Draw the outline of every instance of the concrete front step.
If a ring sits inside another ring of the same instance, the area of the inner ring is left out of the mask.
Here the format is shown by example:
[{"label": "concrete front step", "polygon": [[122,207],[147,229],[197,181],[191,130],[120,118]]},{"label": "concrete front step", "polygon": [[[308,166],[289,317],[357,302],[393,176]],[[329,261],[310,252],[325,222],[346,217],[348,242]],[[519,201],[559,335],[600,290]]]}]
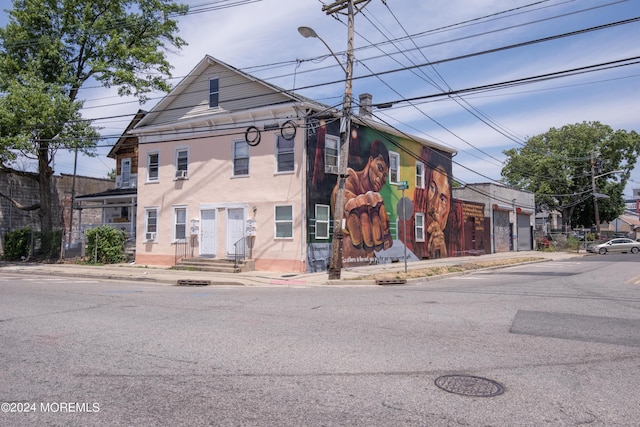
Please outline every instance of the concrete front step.
[{"label": "concrete front step", "polygon": [[224,259],[198,258],[186,258],[179,261],[177,265],[172,268],[174,269],[181,270],[213,272],[234,273],[249,271],[253,271],[255,267],[255,262],[251,260],[238,261],[237,266],[235,264],[234,260]]},{"label": "concrete front step", "polygon": [[177,270],[193,271],[197,271],[217,273],[239,273],[243,271],[239,268],[235,268],[232,266],[228,267],[222,266],[212,266],[210,267],[204,266],[177,265],[171,268]]}]

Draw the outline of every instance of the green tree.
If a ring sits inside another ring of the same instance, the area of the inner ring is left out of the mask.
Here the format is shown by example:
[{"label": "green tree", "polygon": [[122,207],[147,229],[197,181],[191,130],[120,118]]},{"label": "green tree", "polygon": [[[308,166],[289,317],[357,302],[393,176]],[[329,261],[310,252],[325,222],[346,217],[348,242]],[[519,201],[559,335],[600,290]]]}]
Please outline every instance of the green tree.
[{"label": "green tree", "polygon": [[[88,155],[95,149],[97,130],[81,118],[79,90],[88,83],[118,88],[119,95],[134,95],[144,102],[151,91],[170,89],[166,79],[171,77],[171,66],[165,56],[170,48],[181,48],[185,43],[177,34],[177,22],[172,18],[187,13],[187,6],[166,0],[13,0],[13,10],[8,11],[9,23],[0,30],[0,172],[19,173],[38,180],[40,191],[40,204],[25,207],[13,201],[17,208],[39,210],[41,231],[48,234],[53,228],[50,179],[54,172],[52,164],[56,150],[77,148]],[[13,169],[14,162],[19,156],[30,156],[37,159],[38,170],[34,175]],[[0,197],[10,198],[0,189]]]},{"label": "green tree", "polygon": [[[535,193],[536,210],[562,211],[563,225],[568,228],[579,226],[590,226],[595,223],[592,177],[599,177],[595,179],[597,193],[609,195],[608,199],[599,200],[598,204],[601,221],[611,221],[621,214],[624,209],[623,191],[637,160],[640,149],[640,137],[635,131],[614,130],[609,126],[596,122],[585,122],[551,129],[546,133],[529,138],[522,147],[506,150],[507,162],[501,173],[506,183]],[[607,173],[620,170],[622,173]]]},{"label": "green tree", "polygon": [[[54,172],[51,165],[55,153],[58,149],[73,144],[81,145],[82,141],[93,141],[97,133],[86,121],[82,121],[79,112],[81,103],[70,100],[62,87],[42,81],[30,68],[20,71],[3,86],[4,95],[0,97],[0,172],[13,173],[38,181],[40,194],[40,203],[28,206],[24,206],[0,191],[0,195],[14,204],[18,209],[37,211],[41,222],[41,231],[48,236],[52,229],[51,194],[51,177]],[[38,173],[12,169],[11,165],[19,156],[37,161]]]}]

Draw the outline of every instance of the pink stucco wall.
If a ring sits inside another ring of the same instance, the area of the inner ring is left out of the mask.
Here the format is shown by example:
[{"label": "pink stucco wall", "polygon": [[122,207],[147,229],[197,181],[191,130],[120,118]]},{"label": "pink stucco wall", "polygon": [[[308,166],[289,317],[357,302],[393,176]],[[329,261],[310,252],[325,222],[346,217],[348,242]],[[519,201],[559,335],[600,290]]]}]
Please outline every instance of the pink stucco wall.
[{"label": "pink stucco wall", "polygon": [[[140,264],[157,265],[174,265],[175,245],[173,241],[173,211],[175,207],[187,207],[187,234],[191,220],[201,221],[201,210],[215,211],[215,254],[210,254],[217,258],[226,258],[228,254],[228,209],[236,209],[236,213],[241,211],[244,219],[254,218],[256,223],[256,237],[252,257],[256,262],[256,268],[261,270],[304,271],[305,248],[304,217],[304,193],[305,171],[303,159],[303,142],[304,132],[297,132],[295,139],[295,172],[276,173],[275,142],[279,130],[262,132],[260,145],[250,147],[249,176],[233,177],[232,149],[234,140],[244,140],[244,131],[235,133],[228,131],[204,137],[194,132],[188,139],[158,143],[145,143],[145,136],[141,137],[139,155],[137,228],[141,231],[136,248],[136,262]],[[293,209],[293,238],[275,239],[274,209],[275,205],[291,205]],[[158,222],[157,239],[154,243],[144,241],[145,219],[145,208],[158,208]],[[175,180],[175,149],[187,147],[189,151],[188,180]],[[147,182],[147,155],[150,151],[159,153],[159,182]],[[200,255],[202,235],[197,234],[194,256]]]}]

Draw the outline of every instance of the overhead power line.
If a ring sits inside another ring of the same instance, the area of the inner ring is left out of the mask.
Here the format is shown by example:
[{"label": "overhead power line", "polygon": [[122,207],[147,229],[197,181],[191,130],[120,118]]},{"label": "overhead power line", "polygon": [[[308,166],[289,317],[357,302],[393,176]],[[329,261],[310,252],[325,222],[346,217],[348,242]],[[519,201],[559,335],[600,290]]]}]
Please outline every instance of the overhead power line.
[{"label": "overhead power line", "polygon": [[640,62],[640,56],[628,58],[575,68],[549,73],[537,75],[496,83],[472,87],[464,89],[454,90],[443,93],[434,94],[390,101],[392,104],[409,101],[432,99],[460,94],[482,92],[500,89],[549,80],[591,72],[639,64]]}]

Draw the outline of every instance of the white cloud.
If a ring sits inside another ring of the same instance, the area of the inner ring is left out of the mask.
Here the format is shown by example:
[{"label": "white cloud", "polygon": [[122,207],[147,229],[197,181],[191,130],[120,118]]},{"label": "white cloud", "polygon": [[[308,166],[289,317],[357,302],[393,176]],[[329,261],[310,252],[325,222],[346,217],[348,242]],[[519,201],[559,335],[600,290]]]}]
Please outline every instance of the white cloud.
[{"label": "white cloud", "polygon": [[[300,93],[327,103],[340,102],[344,84],[320,85],[334,79],[340,82],[344,75],[331,56],[319,64],[308,62],[296,65],[295,60],[312,58],[328,53],[319,40],[302,38],[296,28],[304,25],[313,27],[336,53],[346,49],[346,26],[322,12],[322,4],[316,0],[265,0],[237,7],[179,18],[181,36],[190,44],[180,52],[170,55],[175,77],[184,77],[207,53],[239,69],[290,61],[286,66],[263,70],[252,68],[248,71],[263,79],[286,75],[270,82],[288,88],[295,86],[319,85]],[[506,2],[494,0],[437,0],[426,2],[411,0],[394,0],[387,3],[395,18],[381,1],[370,2],[356,18],[356,49],[364,44],[363,37],[380,42],[385,40],[379,29],[401,38],[405,34],[395,17],[410,34],[426,33],[415,41],[420,46],[487,31],[487,35],[423,49],[424,56],[434,60],[600,24],[635,16],[632,1],[530,25],[517,25],[587,7],[584,2],[563,2],[550,7],[538,6],[536,12],[512,14],[507,17],[431,34],[433,29],[531,3],[525,0]],[[639,130],[636,111],[640,111],[640,79],[636,77],[595,84],[563,87],[588,81],[592,82],[613,76],[630,76],[640,74],[638,65],[610,72],[593,73],[500,91],[466,96],[474,106],[520,136],[525,137],[545,132],[551,127],[588,120],[597,120],[617,128]],[[502,81],[640,54],[640,45],[628,42],[638,30],[638,23],[539,45],[436,66],[437,70],[454,89]],[[421,105],[426,113],[471,144],[498,156],[502,150],[515,145],[450,100]],[[134,100],[115,97],[115,90],[97,89],[83,92],[87,99],[85,115],[94,118],[129,115],[96,122],[105,135],[116,135],[124,129],[140,106]],[[438,92],[432,86],[411,73],[397,73],[381,76],[391,89],[375,78],[354,80],[354,96],[366,91],[374,95],[374,103]],[[412,133],[424,134],[464,150],[474,150],[413,108],[395,108],[379,112],[396,118],[397,124]],[[366,63],[378,71],[401,67],[396,62],[383,59],[356,64],[355,75],[369,74]],[[474,170],[495,173],[496,165],[461,154],[455,160]],[[99,163],[83,159],[83,164],[103,177],[110,168]],[[362,60],[377,53],[372,49],[357,51],[356,58]],[[60,159],[56,168],[70,174],[69,161]],[[419,52],[412,52],[414,64],[425,60]],[[504,32],[489,32],[507,26],[515,27]],[[141,107],[149,110],[157,101],[153,100]],[[333,67],[322,71],[304,73],[322,67]],[[397,56],[406,66],[411,63],[405,58]],[[188,0],[187,3],[202,4],[201,0]],[[392,46],[384,45],[385,52],[392,51]],[[468,176],[472,182],[484,178]],[[101,157],[103,163],[110,164],[111,160]],[[413,45],[405,40],[404,49]]]}]

